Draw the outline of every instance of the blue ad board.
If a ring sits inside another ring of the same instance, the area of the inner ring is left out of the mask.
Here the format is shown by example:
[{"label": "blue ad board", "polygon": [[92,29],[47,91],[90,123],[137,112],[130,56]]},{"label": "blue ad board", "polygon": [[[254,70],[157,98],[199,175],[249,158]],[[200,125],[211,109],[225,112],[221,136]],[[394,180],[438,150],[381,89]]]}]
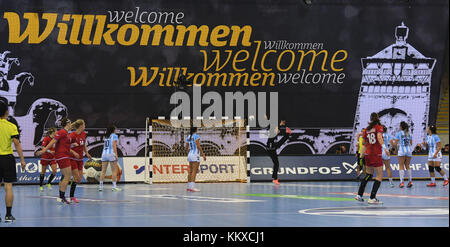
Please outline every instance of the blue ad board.
[{"label": "blue ad board", "polygon": [[[325,180],[352,180],[356,178],[357,162],[355,156],[349,155],[323,156],[279,156],[280,168],[278,174],[279,181]],[[268,181],[272,180],[273,164],[269,156],[254,156],[250,158],[251,170],[251,181]],[[428,156],[413,156],[411,162],[411,166],[413,178],[425,178],[429,177],[428,164]],[[399,178],[399,166],[397,156],[391,157],[391,168],[393,178]],[[449,175],[449,156],[445,155],[442,159],[441,168]],[[384,167],[384,177],[388,177]],[[441,176],[437,174],[436,177],[438,178]]]}]

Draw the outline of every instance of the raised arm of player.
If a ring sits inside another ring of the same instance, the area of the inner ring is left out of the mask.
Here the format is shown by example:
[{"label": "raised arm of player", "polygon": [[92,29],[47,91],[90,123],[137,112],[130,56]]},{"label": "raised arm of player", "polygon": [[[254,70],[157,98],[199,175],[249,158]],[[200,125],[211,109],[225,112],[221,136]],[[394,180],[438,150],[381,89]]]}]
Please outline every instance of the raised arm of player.
[{"label": "raised arm of player", "polygon": [[52,142],[51,140],[47,146],[46,146],[41,150],[37,152],[36,153],[37,156],[41,156],[43,154],[53,146],[57,141],[56,139],[52,139]]}]

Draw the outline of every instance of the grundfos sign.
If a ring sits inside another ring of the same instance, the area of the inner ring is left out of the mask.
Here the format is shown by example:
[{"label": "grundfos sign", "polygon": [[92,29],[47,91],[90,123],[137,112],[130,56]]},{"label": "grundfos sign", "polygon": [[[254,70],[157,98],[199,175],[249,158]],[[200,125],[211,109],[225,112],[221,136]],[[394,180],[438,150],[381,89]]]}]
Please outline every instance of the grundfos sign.
[{"label": "grundfos sign", "polygon": [[[344,155],[340,156],[279,156],[280,168],[278,173],[280,180],[290,181],[313,180],[352,180],[356,178],[356,170],[357,166],[356,159],[353,155]],[[254,156],[250,158],[251,170],[251,181],[267,181],[271,180],[272,170],[273,165],[271,159],[266,156]],[[413,156],[411,163],[411,167],[414,178],[424,178],[429,177],[427,162],[427,156]],[[397,157],[392,157],[391,162],[391,168],[394,178],[398,177],[399,167]],[[449,161],[448,156],[443,156],[441,168],[442,167],[448,175],[449,169]]]}]

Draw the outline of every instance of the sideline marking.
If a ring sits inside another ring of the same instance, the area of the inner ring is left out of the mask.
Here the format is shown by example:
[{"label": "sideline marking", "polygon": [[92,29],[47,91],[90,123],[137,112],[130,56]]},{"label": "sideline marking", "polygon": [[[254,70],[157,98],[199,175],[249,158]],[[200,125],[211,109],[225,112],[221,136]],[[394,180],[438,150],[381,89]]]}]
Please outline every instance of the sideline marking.
[{"label": "sideline marking", "polygon": [[[449,197],[444,197],[428,196],[412,195],[394,194],[377,194],[377,196],[382,197],[386,197],[405,198],[420,199],[439,200],[449,200]],[[357,193],[351,192],[333,192],[331,193],[327,193],[330,194],[343,195],[356,196]],[[365,196],[370,196],[370,194],[368,193],[364,193]]]},{"label": "sideline marking", "polygon": [[[137,201],[118,200],[110,200],[98,199],[80,198],[77,197],[77,198],[79,201],[92,202],[111,203],[137,203]],[[31,198],[49,199],[53,199],[55,200],[59,197],[53,196],[28,196]],[[74,205],[76,204],[74,203],[73,203]]]},{"label": "sideline marking", "polygon": [[306,214],[324,216],[335,216],[358,217],[372,217],[407,218],[411,217],[426,218],[432,217],[437,218],[448,218],[449,214],[449,207],[396,207],[374,206],[361,206],[359,207],[347,207],[325,208],[318,208],[301,210],[297,211],[301,214]]},{"label": "sideline marking", "polygon": [[295,195],[287,195],[269,194],[234,194],[232,195],[245,196],[265,197],[284,198],[300,199],[315,200],[319,200],[338,201],[355,201],[355,199],[351,198],[330,197],[313,196]]},{"label": "sideline marking", "polygon": [[259,200],[237,199],[239,198],[223,198],[211,197],[193,196],[173,195],[167,194],[164,194],[160,195],[129,195],[131,196],[145,198],[167,199],[169,199],[174,200],[179,199],[195,201],[211,202],[230,203],[235,203],[254,202],[264,202],[260,200]]}]

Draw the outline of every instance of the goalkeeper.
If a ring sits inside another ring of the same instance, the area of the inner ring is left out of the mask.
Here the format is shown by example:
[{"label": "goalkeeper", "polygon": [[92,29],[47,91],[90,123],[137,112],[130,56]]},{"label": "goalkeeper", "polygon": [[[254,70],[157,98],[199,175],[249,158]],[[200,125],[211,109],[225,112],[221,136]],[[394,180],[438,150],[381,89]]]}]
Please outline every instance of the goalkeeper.
[{"label": "goalkeeper", "polygon": [[[291,130],[286,126],[286,121],[282,118],[278,127],[274,129],[270,129],[270,135],[267,141],[267,150],[268,154],[272,160],[273,162],[273,169],[272,176],[273,182],[277,185],[279,185],[278,177],[279,163],[277,151],[277,149],[281,147],[287,140],[291,134]],[[278,142],[277,140],[278,136],[282,136],[282,137]]]}]

